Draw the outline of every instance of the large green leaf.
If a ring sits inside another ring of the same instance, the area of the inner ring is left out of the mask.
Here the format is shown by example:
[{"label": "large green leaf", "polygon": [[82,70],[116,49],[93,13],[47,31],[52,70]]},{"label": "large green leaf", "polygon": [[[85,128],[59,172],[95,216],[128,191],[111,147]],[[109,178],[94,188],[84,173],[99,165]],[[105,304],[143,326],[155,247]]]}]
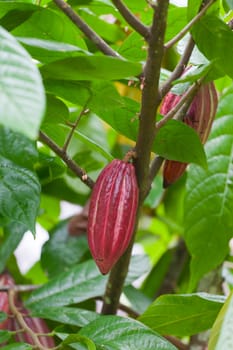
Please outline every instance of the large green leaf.
[{"label": "large green leaf", "polygon": [[56,277],[40,288],[32,293],[31,297],[26,302],[27,306],[35,310],[42,309],[50,304],[50,307],[67,305],[77,303],[103,294],[107,280],[107,276],[102,276],[98,270],[94,262],[91,260],[73,267],[68,271],[63,273]]},{"label": "large green leaf", "polygon": [[228,297],[228,298],[221,310],[218,316],[212,329],[208,347],[209,350],[229,350],[233,349],[233,335],[232,331],[233,317],[233,293],[231,293]]},{"label": "large green leaf", "polygon": [[39,205],[40,185],[37,178],[32,170],[33,164],[37,159],[37,153],[34,144],[21,134],[12,132],[11,130],[0,126],[0,178],[1,176],[0,189],[1,194],[0,203],[0,217],[3,224],[15,222],[22,224],[25,228],[35,232],[35,219],[38,213]]},{"label": "large green leaf", "polygon": [[61,42],[27,37],[18,37],[18,39],[25,47],[32,57],[43,63],[50,63],[50,62],[69,57],[77,56],[84,53],[89,54],[86,50],[77,46]]},{"label": "large green leaf", "polygon": [[[161,337],[153,331],[141,323],[132,319],[115,316],[102,316],[81,329],[81,330],[78,334],[89,338],[96,344],[97,348],[103,347],[109,350],[120,350],[124,349],[131,350],[175,350],[176,348],[166,340]],[[84,349],[78,345],[80,344],[75,345],[75,349]]]},{"label": "large green leaf", "polygon": [[103,56],[89,56],[85,55],[87,56],[83,56],[68,58],[52,62],[41,67],[41,72],[44,78],[60,79],[67,80],[97,80],[101,79],[106,80],[110,80],[126,78],[137,75],[141,73],[142,68],[141,64],[135,62],[125,61],[116,58]]},{"label": "large green leaf", "polygon": [[210,60],[214,60],[214,64],[217,69],[223,74],[221,75],[228,74],[232,79],[233,75],[233,67],[231,58],[233,54],[233,33],[229,26],[217,17],[212,15],[208,15],[203,17],[193,28],[192,34],[197,45],[200,51]]},{"label": "large green leaf", "polygon": [[206,273],[221,263],[224,259],[228,251],[228,242],[233,234],[233,218],[232,214],[233,208],[233,115],[229,115],[220,118],[215,121],[210,139],[206,146],[206,151],[208,159],[208,171],[196,166],[191,166],[188,174],[187,191],[184,214],[185,236],[185,240],[192,257],[191,268],[191,283],[190,287],[193,288],[200,278]]},{"label": "large green leaf", "polygon": [[9,127],[16,131],[23,133],[32,139],[36,139],[45,108],[45,101],[44,92],[40,75],[35,65],[27,53],[18,43],[15,38],[10,35],[7,31],[0,27],[0,64],[1,68],[0,75],[1,86],[0,105],[0,123]]},{"label": "large green leaf", "polygon": [[164,295],[156,299],[154,303],[139,317],[140,321],[159,333],[162,334],[171,334],[179,336],[184,336],[196,334],[207,329],[211,328],[222,305],[225,299],[224,297],[215,296],[204,293],[198,293],[200,294],[168,295]]},{"label": "large green leaf", "polygon": [[202,166],[206,166],[206,157],[199,137],[195,130],[190,127],[184,123],[174,120],[169,120],[157,133],[156,138],[154,144],[154,148],[155,152],[166,159],[179,161],[187,163],[193,162]]},{"label": "large green leaf", "polygon": [[[37,310],[42,309],[50,305],[50,307],[64,306],[80,302],[92,298],[103,295],[107,281],[107,276],[101,275],[93,260],[89,260],[85,262],[72,267],[67,271],[58,275],[40,288],[33,292],[30,297],[26,302],[29,307],[36,311]],[[139,266],[139,263],[145,262],[145,258],[140,256],[135,255],[132,258],[126,283],[130,283],[141,276],[142,271],[145,272],[145,267],[143,266],[136,270],[135,266]]]},{"label": "large green leaf", "polygon": [[[18,11],[16,18],[18,17],[21,10],[25,12],[29,10],[29,14],[28,18],[15,28],[13,28],[12,33],[17,36],[22,37],[28,37],[29,33],[31,38],[36,38],[40,39],[56,41],[69,44],[74,45],[78,48],[86,50],[86,45],[77,28],[72,22],[69,18],[60,11],[57,12],[53,10],[41,6],[37,6],[29,4],[25,4],[12,2],[0,1],[0,14],[3,13],[8,16],[8,25],[12,25],[10,19],[12,22],[12,14],[9,15],[9,11]],[[6,24],[6,21],[3,23]]]}]

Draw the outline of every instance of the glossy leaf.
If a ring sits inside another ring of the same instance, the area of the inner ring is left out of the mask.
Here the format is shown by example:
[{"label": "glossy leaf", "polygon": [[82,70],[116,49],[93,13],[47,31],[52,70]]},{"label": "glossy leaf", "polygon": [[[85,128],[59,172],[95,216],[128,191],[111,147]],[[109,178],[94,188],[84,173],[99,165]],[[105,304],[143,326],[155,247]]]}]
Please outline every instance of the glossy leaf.
[{"label": "glossy leaf", "polygon": [[141,64],[133,62],[120,60],[116,58],[103,56],[80,56],[56,61],[43,66],[41,69],[41,72],[44,78],[60,79],[67,80],[93,80],[106,79],[111,80],[124,78],[128,78],[131,76],[137,75],[141,73],[142,68]]},{"label": "glossy leaf", "polygon": [[63,306],[65,307],[46,307],[42,309],[37,309],[37,310],[33,312],[33,317],[34,316],[47,319],[61,323],[72,325],[80,327],[84,327],[85,326],[100,316],[95,312],[74,307],[67,307]]},{"label": "glossy leaf", "polygon": [[[91,339],[96,345],[98,347],[101,345],[109,349],[113,350],[120,350],[124,349],[133,350],[175,350],[176,348],[170,343],[166,340],[161,337],[153,331],[139,322],[132,319],[119,317],[120,316],[102,316],[97,319],[86,326],[79,332],[79,335],[85,336]],[[76,349],[81,349],[77,344]]]},{"label": "glossy leaf", "polygon": [[200,294],[168,295],[159,296],[155,301],[139,318],[140,321],[159,333],[162,334],[171,334],[179,336],[184,336],[196,334],[205,330],[211,328],[219,311],[221,308],[224,301],[224,297],[216,296],[204,293],[198,293]]},{"label": "glossy leaf", "polygon": [[204,167],[206,166],[206,157],[199,137],[195,131],[184,123],[174,120],[169,120],[157,133],[156,138],[154,144],[154,148],[157,154],[167,159],[179,161],[187,163],[191,163],[192,162],[200,165]]},{"label": "glossy leaf", "polygon": [[[41,6],[32,6],[31,4],[27,4],[26,10],[29,6],[29,10],[33,10],[32,15],[25,21],[20,25],[15,28],[12,32],[15,35],[21,37],[26,37],[30,36],[32,38],[47,40],[52,41],[56,41],[73,45],[77,46],[77,49],[82,49],[86,50],[86,45],[80,34],[78,32],[76,27],[62,12],[58,12]],[[18,4],[14,2],[12,4],[1,0],[1,6],[5,12],[16,8],[25,10],[25,4]],[[43,26],[40,24],[43,23]]]},{"label": "glossy leaf", "polygon": [[6,224],[16,222],[24,226],[25,231],[28,229],[35,233],[35,219],[38,213],[39,205],[40,185],[34,172],[29,169],[33,168],[33,163],[37,158],[37,154],[33,145],[32,142],[19,133],[15,133],[6,128],[0,127],[0,141],[0,178],[1,176],[0,189],[1,194],[0,203],[0,215],[2,223]]},{"label": "glossy leaf", "polygon": [[28,54],[23,47],[21,47],[14,37],[10,35],[7,31],[0,27],[0,40],[1,44],[0,49],[0,64],[1,68],[0,75],[1,84],[0,111],[0,123],[11,128],[12,130],[21,132],[32,139],[36,139],[45,108],[45,103],[44,92],[40,75],[35,65]]},{"label": "glossy leaf", "polygon": [[209,342],[208,347],[209,350],[231,350],[233,347],[233,339],[232,328],[231,326],[233,322],[233,294],[231,293],[228,297],[218,316],[212,329]]},{"label": "glossy leaf", "polygon": [[[210,60],[214,61],[214,64],[219,71],[222,72],[222,75],[227,74],[232,78],[233,76],[233,68],[231,58],[231,54],[229,50],[231,50],[233,43],[233,35],[232,31],[229,26],[217,17],[212,15],[208,15],[203,17],[194,27],[192,33],[195,41],[200,51]],[[225,53],[229,53],[226,55]]]},{"label": "glossy leaf", "polygon": [[208,159],[208,171],[196,166],[191,166],[188,176],[187,187],[187,193],[185,203],[184,219],[185,229],[185,240],[192,257],[191,268],[191,281],[190,288],[194,288],[200,277],[223,262],[228,250],[228,244],[229,240],[232,236],[233,226],[233,219],[232,215],[233,205],[233,131],[233,116],[229,115],[220,118],[215,121],[209,142],[206,145],[206,151]]},{"label": "glossy leaf", "polygon": [[89,261],[75,266],[68,271],[63,273],[49,281],[48,283],[32,293],[26,303],[29,308],[36,310],[41,309],[49,305],[52,307],[58,306],[62,306],[77,303],[103,294],[107,280],[107,277],[100,274],[94,262],[92,261]]},{"label": "glossy leaf", "polygon": [[[88,299],[103,295],[105,290],[107,280],[107,276],[101,275],[93,260],[89,260],[85,262],[72,267],[66,272],[60,274],[49,281],[49,282],[33,292],[26,303],[28,307],[35,311],[46,307],[50,304],[50,307],[64,306],[81,302]],[[134,256],[130,264],[128,281],[128,285],[131,281],[136,279],[141,276],[141,272],[146,268],[143,266],[136,272],[135,266],[139,266],[138,262],[142,262],[141,256]]]}]

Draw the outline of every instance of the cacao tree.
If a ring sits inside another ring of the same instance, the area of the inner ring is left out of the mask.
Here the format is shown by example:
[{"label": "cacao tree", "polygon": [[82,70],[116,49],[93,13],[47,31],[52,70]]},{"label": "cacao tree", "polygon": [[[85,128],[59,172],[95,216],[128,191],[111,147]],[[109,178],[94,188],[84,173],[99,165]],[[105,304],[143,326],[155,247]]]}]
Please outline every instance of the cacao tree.
[{"label": "cacao tree", "polygon": [[[190,0],[186,1],[152,0],[5,0],[0,0],[0,258],[0,347],[6,349],[59,349],[158,350],[193,349],[229,350],[233,348],[232,322],[233,316],[233,251],[232,247],[233,225],[233,71],[232,58],[233,36],[233,2],[229,0]],[[44,229],[48,238],[43,245],[40,257],[24,271],[15,251],[30,231],[36,242]],[[65,219],[61,214],[64,205],[68,214]],[[75,214],[69,210],[71,204],[75,205]]]}]

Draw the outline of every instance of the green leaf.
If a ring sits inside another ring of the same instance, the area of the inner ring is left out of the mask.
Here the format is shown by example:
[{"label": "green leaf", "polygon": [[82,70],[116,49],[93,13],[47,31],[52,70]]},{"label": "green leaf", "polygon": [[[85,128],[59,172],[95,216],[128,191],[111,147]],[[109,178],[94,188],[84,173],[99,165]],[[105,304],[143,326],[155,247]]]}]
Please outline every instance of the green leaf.
[{"label": "green leaf", "polygon": [[224,297],[216,296],[204,293],[197,293],[199,294],[169,295],[164,295],[156,299],[154,303],[139,317],[140,321],[159,333],[162,334],[170,334],[180,336],[186,336],[195,334],[211,328],[219,311],[221,308],[224,301]]},{"label": "green leaf", "polygon": [[77,57],[69,58],[66,59],[55,61],[41,67],[41,72],[44,78],[60,79],[65,80],[97,80],[101,79],[106,80],[113,80],[117,79],[128,78],[132,76],[140,74],[142,70],[141,64],[133,62],[128,61],[124,61],[116,58],[103,56],[81,56]]},{"label": "green leaf", "polygon": [[0,329],[0,347],[2,347],[1,344],[4,343],[10,339],[12,335],[13,334],[9,333],[11,332],[6,330]]},{"label": "green leaf", "polygon": [[1,311],[0,312],[0,323],[1,323],[5,320],[7,319],[7,314],[5,312]]},{"label": "green leaf", "polygon": [[0,274],[5,268],[6,263],[10,256],[14,251],[17,247],[23,236],[26,230],[25,226],[21,224],[17,223],[11,223],[5,228],[4,233],[4,239],[2,243],[1,241],[0,252]]},{"label": "green leaf", "polygon": [[47,319],[58,322],[79,327],[83,327],[85,326],[100,316],[95,312],[74,307],[64,307],[58,306],[60,307],[46,307],[42,309],[37,309],[33,312],[33,316],[42,318]]},{"label": "green leaf", "polygon": [[223,5],[223,6],[226,12],[231,11],[229,10],[233,9],[233,0],[224,0],[222,1]]},{"label": "green leaf", "polygon": [[202,3],[202,0],[188,0],[188,20],[190,20],[197,14]]},{"label": "green leaf", "polygon": [[28,307],[34,310],[42,309],[49,305],[50,307],[67,305],[77,303],[103,294],[107,280],[107,276],[102,276],[95,265],[94,261],[88,261],[86,262],[75,266],[68,271],[63,273],[49,281],[48,283],[32,293],[26,303]]},{"label": "green leaf", "polygon": [[[24,37],[28,37],[29,33],[31,38],[36,38],[45,40],[54,41],[65,43],[77,46],[77,49],[87,49],[85,42],[77,30],[77,27],[71,22],[69,18],[60,11],[56,11],[52,10],[47,7],[38,6],[29,4],[23,4],[12,2],[0,1],[0,12],[6,13],[13,10],[33,11],[29,17],[23,23],[12,30],[12,34],[16,36]],[[9,16],[9,21],[13,19]]]},{"label": "green leaf", "polygon": [[35,65],[27,53],[18,43],[15,38],[2,28],[0,26],[0,64],[1,68],[0,77],[1,85],[0,112],[0,123],[11,128],[13,130],[18,131],[28,136],[29,138],[36,139],[45,108],[45,100],[43,87],[40,75]]},{"label": "green leaf", "polygon": [[33,347],[25,343],[13,343],[9,345],[4,345],[4,350],[32,350],[33,348]]},{"label": "green leaf", "polygon": [[[122,349],[133,350],[175,350],[176,348],[166,340],[161,337],[153,331],[139,322],[132,319],[119,317],[120,316],[102,316],[97,319],[86,326],[79,332],[79,336],[80,335],[90,338],[94,342],[98,348],[103,347],[107,349],[122,350]],[[80,349],[77,345],[76,349]]]},{"label": "green leaf", "polygon": [[233,347],[233,336],[232,332],[233,316],[233,293],[231,293],[228,297],[225,303],[220,311],[212,329],[209,341],[208,348],[210,350],[231,350]]},{"label": "green leaf", "polygon": [[154,148],[155,152],[166,159],[189,163],[193,162],[206,168],[206,158],[204,150],[199,137],[195,130],[190,127],[184,123],[174,120],[169,120],[157,133],[156,138],[154,144]]},{"label": "green leaf", "polygon": [[88,54],[88,52],[82,48],[77,46],[61,42],[50,40],[46,40],[28,37],[18,37],[19,42],[23,45],[32,57],[43,63],[50,63],[50,62],[69,57],[73,57],[78,56],[82,54]]},{"label": "green leaf", "polygon": [[167,26],[166,30],[165,41],[169,41],[171,39],[180,32],[180,31],[187,23],[186,13],[187,11],[186,7],[180,7],[170,4],[169,7],[167,22]]},{"label": "green leaf", "polygon": [[148,307],[151,303],[153,301],[149,298],[139,290],[134,287],[131,285],[124,287],[123,293],[127,300],[126,305],[130,304],[129,305],[129,307],[133,310],[134,310],[139,314],[143,313]]},{"label": "green leaf", "polygon": [[86,237],[70,237],[67,227],[67,223],[61,223],[53,229],[51,234],[52,236],[49,241],[47,241],[43,247],[42,252],[41,260],[42,266],[50,277],[55,276],[64,271],[67,271],[68,268],[75,264],[79,263],[83,257],[89,250]]},{"label": "green leaf", "polygon": [[[42,309],[48,306],[52,307],[69,305],[93,298],[104,294],[107,280],[107,276],[101,275],[95,264],[91,259],[85,262],[72,267],[67,271],[60,274],[38,289],[33,292],[27,302],[28,307],[34,310]],[[142,266],[142,263],[148,262],[148,258],[144,256],[134,255],[131,260],[128,276],[126,280],[126,284],[129,284],[133,281],[141,276],[142,271],[146,271],[145,266]],[[62,232],[61,233],[61,241],[63,241]]]},{"label": "green leaf", "polygon": [[40,185],[33,171],[29,170],[29,169],[33,168],[33,162],[37,160],[37,154],[33,143],[22,135],[18,133],[15,133],[8,129],[0,126],[0,178],[1,176],[0,189],[1,194],[0,203],[0,217],[3,225],[4,224],[15,222],[22,224],[26,230],[28,229],[35,233],[35,219],[38,213],[39,205]]},{"label": "green leaf", "polygon": [[89,26],[99,35],[108,42],[110,42],[114,43],[118,41],[120,41],[124,39],[125,33],[121,29],[118,24],[119,23],[108,23],[107,21],[103,20],[98,16],[89,10],[82,9],[80,12],[82,19],[86,21]]},{"label": "green leaf", "polygon": [[118,51],[120,55],[121,55],[127,59],[132,60],[137,62],[144,61],[146,58],[146,49],[145,44],[141,36],[141,35],[136,32],[132,32],[131,34],[126,37],[126,38],[120,46]]},{"label": "green leaf", "polygon": [[192,34],[197,45],[200,51],[210,60],[214,60],[214,66],[223,74],[221,75],[228,74],[232,79],[233,75],[233,67],[231,58],[233,53],[233,33],[229,26],[217,17],[212,15],[208,15],[201,18],[192,30]]},{"label": "green leaf", "polygon": [[150,268],[150,261],[148,256],[146,255],[141,255],[137,254],[139,255],[132,255],[128,274],[126,278],[125,284],[128,285],[135,281],[135,280],[139,278],[146,273],[147,273]]},{"label": "green leaf", "polygon": [[193,165],[189,170],[187,184],[187,192],[185,202],[184,214],[185,240],[192,257],[191,268],[191,280],[190,285],[191,291],[202,276],[209,271],[222,263],[229,249],[228,244],[229,240],[232,236],[233,228],[233,215],[232,217],[233,206],[233,116],[229,115],[217,119],[214,124],[210,139],[206,145],[206,150],[208,161],[208,171]]},{"label": "green leaf", "polygon": [[85,344],[87,346],[88,350],[96,350],[95,344],[88,338],[84,336],[80,336],[79,334],[70,334],[69,336],[64,339],[62,343],[63,345],[67,345],[77,343]]}]

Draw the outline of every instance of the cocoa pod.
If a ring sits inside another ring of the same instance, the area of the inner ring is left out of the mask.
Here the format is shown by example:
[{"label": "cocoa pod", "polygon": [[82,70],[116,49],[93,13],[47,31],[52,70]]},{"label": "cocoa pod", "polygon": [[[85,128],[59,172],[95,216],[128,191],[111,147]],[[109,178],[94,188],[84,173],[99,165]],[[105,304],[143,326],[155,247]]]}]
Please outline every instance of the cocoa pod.
[{"label": "cocoa pod", "polygon": [[108,273],[113,266],[126,250],[132,237],[134,229],[138,200],[138,187],[135,174],[135,170],[133,165],[124,161],[115,159],[103,169],[98,178],[92,192],[90,203],[88,222],[88,241],[91,253],[98,267],[102,274]]},{"label": "cocoa pod", "polygon": [[[8,315],[10,311],[10,309],[8,297],[8,292],[6,291],[0,291],[0,310]],[[0,275],[0,287],[3,286],[11,286],[15,283],[14,282],[11,276],[6,272],[5,272]],[[0,323],[0,329],[7,329],[9,320],[7,317],[7,319]]]},{"label": "cocoa pod", "polygon": [[[184,122],[195,130],[198,134],[202,143],[205,143],[209,135],[214,118],[216,113],[218,102],[218,98],[216,90],[213,82],[211,82],[202,85],[193,100],[191,104],[183,121]],[[182,176],[185,171],[188,164],[176,161],[170,160],[165,160],[163,170],[163,187],[167,187],[176,181]],[[165,96],[161,108],[160,113],[164,115],[168,113],[180,100],[183,97],[180,95],[176,95],[170,92]]]}]

